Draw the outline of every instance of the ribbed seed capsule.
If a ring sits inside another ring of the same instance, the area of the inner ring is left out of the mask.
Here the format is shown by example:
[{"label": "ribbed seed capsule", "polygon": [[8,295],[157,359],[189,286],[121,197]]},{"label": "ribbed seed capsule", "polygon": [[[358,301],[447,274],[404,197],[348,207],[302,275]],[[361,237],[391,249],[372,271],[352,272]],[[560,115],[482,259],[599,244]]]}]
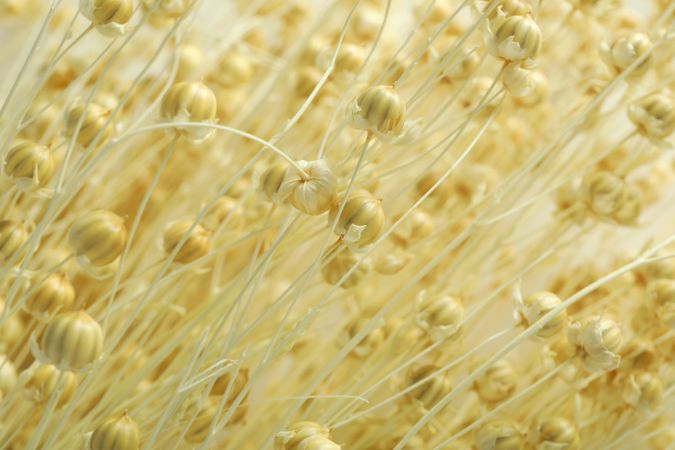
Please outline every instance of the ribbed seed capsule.
[{"label": "ribbed seed capsule", "polygon": [[351,103],[349,119],[353,127],[369,131],[381,136],[397,136],[401,134],[404,125],[406,108],[405,103],[401,98],[393,87],[381,85],[370,87],[363,92]]},{"label": "ribbed seed capsule", "polygon": [[192,81],[198,77],[204,64],[205,56],[203,51],[199,46],[190,44],[183,44],[178,47],[178,65],[176,75],[176,80],[183,81]]},{"label": "ribbed seed capsule", "polygon": [[[539,292],[529,296],[522,301],[522,303],[518,302],[516,306],[518,315],[524,320],[524,324],[529,327],[557,307],[562,303],[558,296],[549,292]],[[551,337],[555,335],[564,328],[567,320],[567,315],[565,310],[563,310],[547,322],[537,331],[536,336],[543,338]]]},{"label": "ribbed seed capsule", "polygon": [[536,450],[578,450],[580,444],[578,431],[574,424],[568,420],[562,417],[551,417],[538,423],[532,436],[531,442]]},{"label": "ribbed seed capsule", "polygon": [[[434,224],[433,220],[429,214],[423,211],[415,210],[401,223],[393,230],[392,237],[398,245],[405,247],[429,236],[434,232]],[[399,214],[393,218],[396,223],[403,214]]]},{"label": "ribbed seed capsule", "polygon": [[120,256],[126,244],[127,234],[123,219],[110,211],[102,210],[94,210],[74,221],[69,230],[68,237],[69,243],[77,256],[82,258],[89,264],[96,267],[104,266],[113,262]]},{"label": "ribbed seed capsule", "polygon": [[663,400],[663,384],[660,378],[656,375],[652,373],[638,370],[631,373],[625,382],[622,397],[626,403],[636,408],[647,410],[656,410]]},{"label": "ribbed seed capsule", "polygon": [[286,199],[280,196],[279,191],[289,169],[287,164],[283,163],[277,163],[268,168],[258,177],[257,184],[257,189],[266,200],[274,204],[279,205],[284,203]]},{"label": "ribbed seed capsule", "polygon": [[167,26],[171,24],[185,13],[193,0],[142,0],[141,5],[144,12],[150,12],[149,21],[153,26],[160,27]]},{"label": "ribbed seed capsule", "polygon": [[13,389],[16,383],[17,379],[17,374],[16,369],[14,365],[10,359],[6,356],[0,354],[0,400],[9,392]]},{"label": "ribbed seed capsule", "polygon": [[508,360],[503,359],[496,362],[476,381],[475,386],[478,394],[483,401],[490,403],[500,402],[505,400],[513,394],[517,386],[518,376],[513,366]]},{"label": "ribbed seed capsule", "polygon": [[50,180],[54,171],[54,163],[51,152],[47,147],[30,142],[24,141],[16,145],[10,149],[5,158],[4,165],[4,172],[18,183],[20,188],[37,187],[44,187]]},{"label": "ribbed seed capsule", "polygon": [[[6,314],[4,320],[0,325],[0,351],[9,352],[23,335],[24,326],[23,322],[17,314]],[[3,312],[5,307],[5,299],[0,295],[0,316]]]},{"label": "ribbed seed capsule", "polygon": [[80,12],[96,26],[99,30],[105,34],[122,34],[124,30],[123,26],[128,23],[133,13],[134,7],[131,0],[79,0]]},{"label": "ribbed seed capsule", "polygon": [[[408,396],[425,409],[431,409],[434,405],[448,394],[452,389],[452,384],[449,377],[444,373],[440,373],[423,382],[408,393]],[[431,364],[412,368],[408,373],[406,377],[406,387],[410,387],[420,382],[434,373],[440,368]]]},{"label": "ribbed seed capsule", "polygon": [[[368,357],[378,350],[385,340],[384,322],[380,319],[376,324],[356,345],[351,351],[351,355],[360,358]],[[357,317],[346,324],[345,328],[342,333],[338,336],[338,344],[344,346],[366,327],[369,326],[370,319],[365,317]]]},{"label": "ribbed seed capsule", "polygon": [[621,353],[621,367],[631,369],[640,369],[644,370],[652,368],[658,361],[658,358],[656,348],[654,344],[651,340],[635,337],[623,347]]},{"label": "ribbed seed capsule", "polygon": [[139,431],[137,424],[126,413],[119,417],[113,417],[107,420],[100,425],[93,431],[89,444],[91,450],[136,450],[140,448]]},{"label": "ribbed seed capsule", "polygon": [[415,321],[419,328],[426,332],[433,342],[438,342],[452,337],[458,334],[463,319],[464,309],[461,302],[458,298],[446,295],[440,296],[428,296],[424,291],[416,298],[416,310]]},{"label": "ribbed seed capsule", "polygon": [[26,310],[34,315],[39,316],[52,314],[57,311],[67,311],[72,305],[75,298],[75,291],[67,276],[62,273],[56,273],[49,276],[41,283],[37,286],[26,302]]},{"label": "ribbed seed capsule", "polygon": [[[171,223],[167,226],[164,232],[163,243],[163,247],[166,254],[170,255],[186,234],[187,238],[175,256],[174,261],[185,264],[192,262],[208,254],[210,247],[210,241],[211,233],[198,224],[193,227],[193,220],[179,220]],[[192,229],[188,234],[191,227]]]},{"label": "ribbed seed capsule", "polygon": [[630,105],[628,109],[628,116],[640,133],[644,136],[657,143],[669,137],[675,130],[675,106],[672,97],[660,93],[647,96]]},{"label": "ribbed seed capsule", "polygon": [[32,401],[39,404],[43,404],[48,402],[58,389],[60,392],[56,405],[61,406],[69,402],[73,395],[77,386],[77,377],[73,372],[65,371],[61,371],[53,365],[49,364],[45,364],[38,367],[33,371],[25,386],[26,392],[26,396]]},{"label": "ribbed seed capsule", "polygon": [[101,354],[103,346],[103,333],[99,324],[84,311],[61,313],[49,322],[42,340],[42,351],[52,364],[63,370],[78,370],[97,360]]},{"label": "ribbed seed capsule", "polygon": [[[212,123],[216,121],[217,101],[214,92],[204,84],[197,82],[179,82],[171,87],[162,99],[160,110],[160,116],[167,121],[203,123]],[[193,142],[201,142],[212,135],[213,130],[207,127],[174,126],[179,135],[184,135]]]},{"label": "ribbed seed capsule", "polygon": [[335,202],[337,187],[337,180],[324,160],[311,161],[309,162],[301,160],[297,162],[298,166],[304,171],[306,175],[301,174],[293,170],[288,171],[285,178],[278,189],[279,195],[283,198],[288,198],[290,203],[297,209],[305,214],[312,215],[319,215],[329,210]]},{"label": "ribbed seed capsule", "polygon": [[675,280],[669,279],[658,279],[649,283],[648,288],[648,293],[656,308],[656,315],[671,328],[675,328]]},{"label": "ribbed seed capsule", "polygon": [[[312,447],[306,447],[303,443],[308,439],[315,437],[320,437],[325,439],[329,439],[329,430],[321,425],[314,422],[305,421],[295,423],[286,430],[276,434],[274,441],[274,450],[304,450],[315,449]],[[327,450],[333,450],[329,446]],[[338,450],[339,446],[335,449]]]},{"label": "ribbed seed capsule", "polygon": [[[620,72],[626,69],[650,50],[653,45],[648,36],[642,33],[631,33],[630,35],[620,37],[611,44],[603,43],[600,46],[600,55],[604,62],[609,66]],[[651,62],[651,54],[635,68],[632,74],[637,75],[643,74],[649,67]]]},{"label": "ribbed seed capsule", "polygon": [[218,199],[211,208],[202,221],[204,228],[212,231],[216,229],[224,223],[227,222],[228,226],[235,227],[240,226],[244,219],[244,213],[243,209],[237,200],[226,195]]},{"label": "ribbed seed capsule", "polygon": [[523,438],[521,434],[512,423],[507,422],[495,421],[482,426],[474,436],[474,440],[477,450],[522,450],[524,447]]},{"label": "ribbed seed capsule", "polygon": [[254,67],[250,59],[245,55],[239,52],[228,52],[221,56],[218,61],[214,71],[211,77],[214,81],[224,87],[230,88],[239,87],[250,81],[254,74]]},{"label": "ribbed seed capsule", "polygon": [[7,220],[0,220],[0,261],[4,263],[15,257],[28,238],[28,232],[25,227],[13,221]]},{"label": "ribbed seed capsule", "polygon": [[[338,219],[335,228],[335,233],[342,237],[346,243],[361,247],[365,246],[375,241],[379,236],[384,226],[385,217],[380,200],[375,198],[370,192],[364,190],[360,190],[350,194]],[[331,210],[329,217],[329,225],[332,225],[341,205],[337,204]]]},{"label": "ribbed seed capsule", "polygon": [[590,209],[599,216],[606,218],[610,218],[620,210],[624,201],[626,192],[625,183],[621,178],[607,171],[592,172],[584,178],[582,185],[582,192],[583,198]]},{"label": "ribbed seed capsule", "polygon": [[[356,264],[361,258],[347,248],[338,251],[335,255],[331,255],[325,264],[321,269],[321,273],[324,281],[332,285],[336,285]],[[339,287],[347,289],[357,286],[370,273],[371,267],[370,259],[365,258],[345,279]]]},{"label": "ribbed seed capsule", "polygon": [[[77,100],[67,109],[65,117],[65,127],[64,134],[71,139],[77,130],[76,142],[87,149],[94,141],[97,137],[96,145],[101,145],[111,133],[111,127],[108,123],[110,112],[108,109],[95,103],[89,103],[85,109],[85,104],[81,100]],[[79,130],[76,128],[82,120]]]},{"label": "ribbed seed capsule", "polygon": [[489,30],[488,43],[488,49],[493,56],[509,61],[523,61],[534,60],[538,55],[541,48],[542,33],[536,22],[530,16],[511,16],[499,22],[494,31]]},{"label": "ribbed seed capsule", "polygon": [[568,340],[572,349],[579,358],[583,367],[589,371],[607,371],[616,369],[620,362],[620,357],[617,353],[622,341],[621,329],[614,321],[597,316],[593,316],[568,325]]},{"label": "ribbed seed capsule", "polygon": [[204,441],[210,433],[211,425],[216,418],[218,410],[218,404],[210,397],[205,400],[205,404],[202,404],[198,401],[192,400],[187,406],[184,415],[185,420],[191,420],[184,436],[185,440],[190,443],[199,443]]}]

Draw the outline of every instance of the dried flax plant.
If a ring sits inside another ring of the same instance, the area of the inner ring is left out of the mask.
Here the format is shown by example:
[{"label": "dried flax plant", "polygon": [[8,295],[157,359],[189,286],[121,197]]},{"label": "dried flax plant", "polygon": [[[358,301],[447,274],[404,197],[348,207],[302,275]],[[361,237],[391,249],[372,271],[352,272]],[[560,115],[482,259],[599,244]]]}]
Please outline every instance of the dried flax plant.
[{"label": "dried flax plant", "polygon": [[675,449],[675,182],[672,147],[675,122],[675,2],[665,0],[491,0],[0,0],[1,74],[0,89],[0,448],[36,450],[236,449],[323,450],[475,449],[480,450]]}]

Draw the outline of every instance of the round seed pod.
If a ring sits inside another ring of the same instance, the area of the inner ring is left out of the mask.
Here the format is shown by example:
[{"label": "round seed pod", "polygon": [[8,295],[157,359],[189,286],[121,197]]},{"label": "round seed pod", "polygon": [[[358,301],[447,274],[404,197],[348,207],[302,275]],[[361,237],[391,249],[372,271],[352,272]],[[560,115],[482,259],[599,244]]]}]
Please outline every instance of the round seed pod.
[{"label": "round seed pod", "polygon": [[[434,209],[443,206],[448,200],[452,192],[452,187],[446,178],[443,182],[436,186],[434,190],[430,192],[426,199],[425,203],[429,203]],[[443,175],[443,173],[432,169],[431,171],[427,172],[419,179],[415,185],[415,193],[417,198],[420,198],[425,195],[430,191]]]},{"label": "round seed pod", "polygon": [[[184,243],[175,256],[174,261],[179,263],[186,264],[196,260],[208,254],[210,247],[210,241],[211,233],[198,224],[192,229]],[[193,220],[179,220],[171,223],[164,229],[163,243],[163,247],[166,254],[170,255],[188,232],[193,224]]]},{"label": "round seed pod", "polygon": [[374,6],[369,4],[364,4],[356,10],[350,23],[350,29],[356,36],[357,40],[364,42],[370,42],[376,37],[383,21],[382,13]]},{"label": "round seed pod", "polygon": [[79,0],[80,12],[96,26],[102,33],[112,35],[124,33],[124,25],[128,23],[133,13],[134,7],[131,0]]},{"label": "round seed pod", "polygon": [[[220,396],[226,393],[231,382],[232,384],[231,390],[229,391],[228,398],[226,402],[226,406],[231,406],[244,389],[248,383],[248,369],[245,368],[238,371],[233,382],[231,380],[231,373],[226,373],[217,378],[212,387],[210,393],[213,396]],[[244,398],[240,404],[237,407],[234,413],[227,422],[232,424],[241,422],[247,414],[247,407],[245,404],[245,400],[248,394],[245,394]]]},{"label": "round seed pod", "polygon": [[538,423],[531,437],[531,443],[536,450],[576,450],[580,448],[579,434],[577,429],[573,423],[562,417],[551,417]]},{"label": "round seed pod", "polygon": [[[88,148],[98,136],[97,145],[101,145],[109,136],[111,132],[111,127],[108,123],[110,112],[108,109],[95,103],[90,103],[86,106],[81,100],[77,100],[67,108],[65,116],[65,128],[64,133],[68,138],[72,138],[77,130],[76,142],[85,148]],[[81,119],[82,121],[79,131],[76,129]]]},{"label": "round seed pod", "polygon": [[349,119],[351,124],[354,128],[369,131],[381,137],[396,137],[402,133],[405,119],[406,106],[404,102],[393,87],[389,86],[380,85],[370,87],[364,91],[352,101],[349,110]]},{"label": "round seed pod", "polygon": [[58,122],[61,114],[58,108],[54,105],[43,99],[37,100],[31,104],[25,116],[23,128],[20,131],[20,136],[32,141],[40,141],[50,129],[52,129],[55,123]]},{"label": "round seed pod", "polygon": [[488,50],[494,56],[507,61],[524,62],[528,62],[536,58],[541,48],[542,34],[538,25],[531,17],[514,15],[507,18],[497,24],[494,31],[488,29]]},{"label": "round seed pod", "polygon": [[47,147],[30,142],[24,141],[12,147],[6,155],[4,163],[5,174],[14,180],[20,188],[39,187],[44,187],[50,180],[54,171],[54,162],[51,152]]},{"label": "round seed pod", "polygon": [[24,226],[16,222],[8,220],[0,220],[0,262],[5,263],[16,256],[23,257],[17,254],[28,238],[29,233]]},{"label": "round seed pod", "polygon": [[663,384],[660,378],[656,375],[649,372],[637,370],[632,372],[626,380],[624,386],[622,396],[623,400],[628,404],[633,407],[645,410],[656,410],[663,400]]},{"label": "round seed pod", "polygon": [[642,338],[636,337],[625,345],[621,352],[621,367],[632,370],[637,369],[646,370],[652,368],[658,361],[658,357],[655,345],[652,341]]},{"label": "round seed pod", "polygon": [[478,53],[467,48],[463,48],[459,51],[459,55],[454,58],[449,64],[445,64],[442,70],[444,77],[451,81],[456,80],[463,80],[469,78],[477,68],[480,63],[480,57]]},{"label": "round seed pod", "polygon": [[[516,305],[517,313],[524,322],[525,326],[529,327],[557,307],[562,303],[558,296],[549,292],[538,292],[527,297],[522,302],[518,301]],[[547,322],[541,326],[535,335],[541,338],[548,338],[556,335],[563,329],[567,321],[567,312],[563,310]]]},{"label": "round seed pod", "polygon": [[[345,74],[356,73],[362,66],[365,60],[365,53],[363,47],[347,43],[339,49],[335,63],[334,74]],[[331,59],[332,57],[332,51],[331,53]]]},{"label": "round seed pod", "polygon": [[110,211],[104,210],[94,210],[75,220],[69,229],[68,240],[75,254],[89,265],[97,267],[108,265],[116,260],[121,254],[126,244],[127,234],[123,219]]},{"label": "round seed pod", "polygon": [[614,321],[597,316],[593,316],[570,324],[568,328],[568,341],[572,349],[580,359],[582,367],[589,371],[607,371],[616,369],[620,362],[620,357],[617,353],[622,341],[621,329]]},{"label": "round seed pod", "polygon": [[496,403],[507,399],[515,392],[518,380],[518,375],[511,363],[507,360],[503,359],[496,362],[476,381],[475,386],[477,393],[482,400],[489,403]]},{"label": "round seed pod", "polygon": [[302,422],[298,422],[290,426],[287,430],[277,433],[274,440],[274,450],[300,450],[306,448],[301,445],[303,441],[314,436],[317,436],[328,439],[329,435],[329,430],[321,425],[314,422],[304,421]]},{"label": "round seed pod", "polygon": [[649,296],[656,308],[657,317],[672,328],[675,328],[675,280],[671,279],[658,279],[649,283],[648,288]]},{"label": "round seed pod", "polygon": [[38,286],[26,301],[25,307],[28,312],[39,317],[46,315],[50,315],[58,311],[64,311],[70,309],[75,299],[75,291],[67,276],[62,273],[56,273],[49,276]]},{"label": "round seed pod", "polygon": [[240,52],[231,51],[222,55],[218,60],[214,71],[211,76],[213,80],[222,86],[228,88],[233,88],[243,86],[251,80],[255,72],[253,64],[249,57]]},{"label": "round seed pod", "polygon": [[17,379],[17,374],[16,369],[14,365],[10,359],[6,356],[0,354],[0,400],[9,392],[13,389],[16,383]]},{"label": "round seed pod", "polygon": [[516,103],[522,106],[529,107],[534,107],[540,105],[548,97],[549,91],[549,83],[548,79],[544,73],[538,70],[532,70],[528,76],[529,88],[525,94],[516,98]]},{"label": "round seed pod", "polygon": [[458,298],[446,295],[440,296],[428,296],[426,291],[422,291],[416,300],[416,310],[415,321],[418,327],[424,331],[433,342],[437,342],[452,338],[458,334],[463,319],[464,309],[461,302]]},{"label": "round seed pod", "polygon": [[626,190],[624,181],[619,177],[607,171],[592,172],[584,178],[582,185],[582,195],[588,207],[597,215],[604,218],[611,217],[620,210],[624,202]]},{"label": "round seed pod", "polygon": [[[363,358],[372,354],[381,347],[385,339],[384,322],[380,320],[375,327],[352,349],[351,354],[358,358]],[[360,332],[371,320],[365,317],[357,317],[349,322],[338,338],[338,344],[344,346]]]},{"label": "round seed pod", "polygon": [[523,438],[521,434],[512,423],[499,421],[494,421],[484,425],[475,433],[474,440],[477,450],[522,450],[524,447]]},{"label": "round seed pod", "polygon": [[113,417],[107,420],[100,425],[93,431],[89,444],[91,450],[138,450],[140,447],[139,430],[137,424],[126,413],[119,417]]},{"label": "round seed pod", "polygon": [[[427,410],[431,409],[434,405],[452,391],[452,384],[449,377],[444,373],[435,375],[428,380],[423,382],[412,390],[406,395],[423,408]],[[410,387],[420,382],[440,369],[433,365],[423,365],[425,366],[414,367],[408,372],[405,381],[406,387]]]},{"label": "round seed pod", "polygon": [[288,165],[284,163],[279,163],[272,165],[259,176],[257,180],[257,189],[266,200],[280,206],[282,204],[287,200],[281,196],[280,197],[279,191],[288,171]]},{"label": "round seed pod", "polygon": [[[0,324],[0,351],[9,353],[10,350],[13,349],[16,344],[23,335],[24,327],[22,320],[15,314],[10,315],[8,314],[2,324]],[[3,314],[5,303],[4,298],[0,295],[0,315]]]},{"label": "round seed pod", "polygon": [[99,324],[84,311],[62,313],[58,315],[48,323],[42,341],[42,351],[52,364],[61,370],[79,370],[92,363],[101,356],[103,345],[103,333]]},{"label": "round seed pod", "polygon": [[[394,229],[391,236],[396,243],[401,246],[406,247],[425,238],[430,236],[434,230],[434,223],[432,217],[426,212],[419,210],[414,210],[407,218]],[[403,214],[403,212],[394,217],[394,222],[398,221]]]},{"label": "round seed pod", "polygon": [[675,130],[675,106],[673,100],[670,96],[661,93],[657,93],[645,97],[630,105],[628,109],[628,116],[631,121],[637,128],[639,133],[654,142],[659,143],[670,136]]},{"label": "round seed pod", "polygon": [[58,389],[60,392],[56,405],[62,406],[69,402],[75,392],[77,385],[77,377],[73,372],[65,371],[61,371],[53,365],[45,364],[34,369],[25,386],[25,395],[32,401],[39,404],[46,404]]},{"label": "round seed pod", "polygon": [[300,450],[341,450],[341,446],[335,443],[329,439],[325,437],[318,435],[312,435],[302,440],[296,447],[291,447]]},{"label": "round seed pod", "polygon": [[[335,255],[330,256],[326,263],[321,269],[322,278],[327,284],[336,285],[361,258],[356,255],[347,248],[339,250]],[[371,268],[371,262],[367,257],[361,263],[343,282],[340,286],[345,289],[349,289],[355,287],[360,284],[362,280],[366,278],[370,272]]]},{"label": "round seed pod", "polygon": [[385,275],[394,275],[404,269],[413,258],[412,254],[402,251],[393,251],[395,252],[388,253],[377,258],[374,265],[374,270],[378,273]]},{"label": "round seed pod", "polygon": [[319,215],[329,210],[335,202],[337,187],[337,181],[335,177],[324,160],[311,161],[311,162],[301,160],[296,163],[306,174],[306,176],[298,173],[293,170],[288,171],[285,178],[278,189],[279,195],[283,198],[288,198],[289,202],[302,213],[310,215]]},{"label": "round seed pod", "polygon": [[[385,217],[380,200],[375,198],[370,192],[364,190],[360,190],[350,194],[338,219],[335,228],[335,233],[339,235],[346,243],[351,244],[357,247],[363,247],[375,241],[379,236],[384,226]],[[332,225],[341,205],[337,204],[331,208],[328,224]]]},{"label": "round seed pod", "polygon": [[[160,115],[162,119],[169,121],[203,123],[214,123],[216,119],[217,105],[217,100],[213,91],[203,84],[198,82],[184,82],[175,83],[163,97],[160,108]],[[175,126],[174,128],[178,135],[183,135],[191,141],[197,143],[204,141],[213,134],[213,129],[206,127],[195,127]]]},{"label": "round seed pod", "polygon": [[[605,42],[601,44],[599,49],[601,57],[606,64],[618,72],[621,72],[626,69],[651,49],[652,43],[646,34],[634,32],[628,35],[620,37],[610,44]],[[633,70],[632,75],[641,75],[651,66],[651,54]]]},{"label": "round seed pod", "polygon": [[623,225],[635,225],[643,209],[643,196],[641,191],[637,187],[626,184],[624,188],[623,199],[618,209],[612,214],[611,219],[618,224]]},{"label": "round seed pod", "polygon": [[202,221],[203,227],[208,230],[214,230],[220,226],[226,221],[233,227],[241,225],[244,220],[244,213],[243,209],[237,200],[226,195],[219,198],[214,204]]},{"label": "round seed pod", "polygon": [[182,44],[177,48],[178,65],[176,73],[176,80],[183,81],[192,81],[199,78],[200,73],[205,61],[204,51],[198,46],[193,44]]}]

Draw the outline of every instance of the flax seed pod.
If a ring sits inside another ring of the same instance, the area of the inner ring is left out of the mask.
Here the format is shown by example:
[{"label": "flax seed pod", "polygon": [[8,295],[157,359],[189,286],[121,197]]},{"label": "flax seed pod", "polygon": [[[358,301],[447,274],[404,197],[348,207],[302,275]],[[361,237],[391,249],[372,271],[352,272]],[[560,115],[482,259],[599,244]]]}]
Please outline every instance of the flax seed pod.
[{"label": "flax seed pod", "polygon": [[99,324],[84,311],[64,312],[49,321],[42,339],[42,351],[51,363],[61,370],[80,370],[97,360],[101,354],[103,346],[103,333]]},{"label": "flax seed pod", "polygon": [[562,417],[551,417],[538,423],[531,437],[530,441],[536,450],[576,450],[580,448],[580,443],[578,430],[572,422]]},{"label": "flax seed pod", "polygon": [[[642,33],[632,33],[628,35],[620,37],[612,43],[603,42],[600,46],[599,52],[601,57],[605,63],[616,71],[621,72],[626,69],[650,50],[653,45],[648,36]],[[646,72],[649,68],[651,64],[651,54],[633,70],[632,75],[640,75]]]},{"label": "flax seed pod", "polygon": [[[364,358],[370,356],[381,347],[385,340],[384,321],[378,320],[375,327],[360,340],[352,350],[350,355],[360,358]],[[346,324],[345,328],[338,337],[338,345],[343,346],[360,333],[362,329],[368,325],[370,318],[364,317],[357,317]]]},{"label": "flax seed pod", "polygon": [[59,109],[54,105],[44,99],[40,99],[32,103],[26,113],[24,121],[24,125],[20,131],[20,136],[34,142],[39,142],[51,128],[52,130],[55,123],[59,122],[60,114]]},{"label": "flax seed pod", "polygon": [[658,145],[663,143],[675,130],[675,105],[671,96],[661,93],[657,93],[645,97],[628,106],[628,117],[637,128],[639,133]]},{"label": "flax seed pod", "polygon": [[638,370],[631,373],[625,382],[622,395],[623,400],[632,407],[645,410],[656,410],[663,400],[663,384],[660,378],[654,374],[644,371]]},{"label": "flax seed pod", "polygon": [[274,450],[302,450],[301,444],[304,440],[314,436],[322,437],[327,439],[329,436],[329,430],[321,425],[314,422],[304,421],[302,422],[298,422],[292,425],[287,429],[276,434],[274,441]]},{"label": "flax seed pod", "polygon": [[[8,352],[13,349],[15,345],[22,336],[24,329],[24,325],[20,317],[16,314],[6,314],[4,320],[0,326],[0,352]],[[5,299],[0,295],[0,318],[3,313],[5,306]]]},{"label": "flax seed pod", "polygon": [[511,422],[494,421],[484,425],[475,433],[474,440],[477,450],[522,450],[524,447],[523,437],[516,427]]},{"label": "flax seed pod", "polygon": [[[362,259],[347,248],[339,250],[336,254],[330,256],[321,269],[322,279],[329,284],[335,285]],[[370,259],[365,258],[345,279],[340,286],[345,289],[353,288],[357,286],[367,277],[370,272],[372,267]]]},{"label": "flax seed pod", "polygon": [[243,86],[251,80],[255,72],[253,64],[249,57],[240,52],[231,51],[222,55],[218,60],[214,71],[211,75],[212,80],[224,87],[229,88],[235,88]]},{"label": "flax seed pod", "polygon": [[602,218],[607,218],[611,217],[621,209],[625,198],[625,183],[621,178],[607,171],[600,171],[591,173],[584,177],[582,184],[582,196],[590,210]]},{"label": "flax seed pod", "polygon": [[349,108],[349,118],[351,125],[355,128],[369,131],[381,137],[396,137],[402,133],[405,119],[406,105],[394,88],[389,86],[380,85],[368,88],[355,98],[352,102]]},{"label": "flax seed pod", "polygon": [[181,81],[192,81],[199,78],[204,65],[205,57],[204,51],[199,46],[192,44],[182,44],[177,48],[178,64],[176,75],[176,80]]},{"label": "flax seed pod", "polygon": [[523,62],[529,63],[537,57],[541,48],[542,34],[538,25],[531,17],[514,15],[495,23],[494,31],[488,28],[488,33],[487,44],[489,52],[494,56],[502,59],[506,61]]},{"label": "flax seed pod", "polygon": [[416,310],[415,321],[418,327],[424,331],[434,343],[449,339],[457,335],[460,330],[461,323],[463,319],[464,309],[461,302],[458,298],[446,295],[438,296],[433,296],[427,295],[426,291],[422,291],[418,296],[416,300]]},{"label": "flax seed pod", "polygon": [[646,370],[653,368],[659,361],[655,345],[651,340],[636,337],[626,344],[621,352],[621,368],[633,370],[635,369]]},{"label": "flax seed pod", "polygon": [[73,372],[65,371],[61,371],[53,365],[49,364],[43,364],[34,369],[28,369],[32,372],[24,387],[26,396],[32,401],[39,404],[46,404],[58,389],[59,395],[56,403],[57,407],[62,406],[69,402],[73,395],[77,386],[77,377]]},{"label": "flax seed pod", "polygon": [[80,12],[96,26],[98,30],[104,34],[113,36],[123,34],[124,30],[124,25],[128,23],[132,15],[134,8],[133,4],[131,0],[79,0]]},{"label": "flax seed pod", "polygon": [[285,178],[278,189],[279,195],[283,198],[287,198],[292,205],[301,212],[308,215],[319,215],[329,210],[331,206],[335,203],[337,187],[337,180],[324,160],[311,161],[309,162],[301,160],[296,163],[306,174],[301,174],[293,170],[288,171]]},{"label": "flax seed pod", "polygon": [[617,353],[622,341],[621,329],[614,321],[597,316],[593,316],[568,325],[568,340],[572,351],[578,356],[583,368],[590,372],[615,370],[618,366],[621,358]]},{"label": "flax seed pod", "polygon": [[[432,217],[426,212],[419,210],[415,210],[407,216],[407,218],[394,229],[392,234],[392,238],[399,246],[406,247],[425,238],[430,236],[434,230],[434,223]],[[404,215],[402,213],[395,216],[393,220],[396,222]]]},{"label": "flax seed pod", "polygon": [[75,291],[67,276],[63,273],[56,273],[49,276],[41,283],[37,286],[26,302],[26,310],[35,316],[42,317],[46,315],[50,315],[58,311],[67,311],[72,305],[75,298]]},{"label": "flax seed pod", "polygon": [[0,220],[0,260],[3,264],[15,257],[17,257],[17,263],[22,255],[18,253],[28,238],[28,230],[20,224],[16,222],[8,220]]},{"label": "flax seed pod", "polygon": [[110,418],[97,427],[93,432],[89,444],[91,450],[136,450],[140,448],[139,430],[137,424],[126,413],[121,416]]},{"label": "flax seed pod", "polygon": [[[78,99],[67,108],[65,116],[65,136],[72,138],[77,133],[75,139],[82,147],[87,148],[91,145],[98,136],[97,145],[101,145],[108,138],[111,133],[112,129],[108,122],[110,113],[108,109],[95,103],[89,103],[86,107],[82,100]],[[77,127],[81,120],[81,124],[78,131]]]},{"label": "flax seed pod", "polygon": [[228,225],[233,228],[240,226],[245,221],[243,209],[237,200],[226,195],[217,200],[202,221],[202,225],[205,229],[213,231],[227,221]]},{"label": "flax seed pod", "polygon": [[287,163],[276,163],[267,168],[257,179],[257,189],[263,197],[266,200],[276,205],[281,205],[287,200],[280,195],[279,191],[289,169]]},{"label": "flax seed pod", "polygon": [[68,240],[75,254],[87,264],[96,267],[105,266],[115,261],[121,254],[126,244],[127,234],[123,219],[110,211],[102,210],[94,210],[75,220],[69,229]]},{"label": "flax seed pod", "polygon": [[503,359],[496,362],[476,381],[475,386],[477,393],[482,400],[488,403],[497,403],[507,399],[515,392],[518,380],[518,375],[511,363],[507,360]]},{"label": "flax seed pod", "polygon": [[141,0],[141,6],[144,12],[149,13],[150,11],[149,22],[152,26],[159,28],[169,26],[182,16],[188,9],[193,0]]},{"label": "flax seed pod", "polygon": [[[175,83],[163,97],[161,102],[160,113],[161,118],[167,121],[172,122],[214,123],[216,119],[217,101],[214,92],[204,84],[197,82],[184,82]],[[173,126],[178,135],[184,135],[189,140],[195,143],[200,143],[207,139],[213,134],[213,130],[207,127]]]},{"label": "flax seed pod", "polygon": [[[549,292],[538,292],[527,297],[522,302],[518,301],[516,305],[517,314],[524,322],[525,326],[529,327],[561,304],[562,302],[558,296]],[[540,327],[535,336],[542,338],[548,338],[556,335],[563,329],[567,321],[567,312],[563,310]]]},{"label": "flax seed pod", "polygon": [[[379,236],[384,226],[385,216],[381,205],[381,201],[373,196],[370,192],[364,190],[360,190],[350,194],[338,219],[335,228],[335,233],[342,237],[346,243],[359,247],[365,246],[375,241]],[[339,210],[339,204],[335,204],[332,208],[329,215],[329,225],[333,224]]]},{"label": "flax seed pod", "polygon": [[17,374],[15,366],[12,362],[7,356],[0,354],[0,400],[6,396],[14,387],[16,383],[17,379]]},{"label": "flax seed pod", "polygon": [[27,141],[19,143],[11,148],[5,157],[4,166],[5,174],[14,180],[19,188],[35,188],[44,187],[50,180],[54,171],[54,162],[51,152],[47,147]]},{"label": "flax seed pod", "polygon": [[[229,372],[217,378],[212,387],[210,393],[211,396],[220,396],[226,393],[231,382],[232,384],[226,403],[226,406],[232,406],[235,400],[242,392],[248,383],[248,369],[244,368],[237,371],[234,381],[231,380],[232,376]],[[248,394],[245,395],[241,403],[237,406],[236,410],[229,420],[229,423],[240,423],[244,418],[248,409],[245,404]]]},{"label": "flax seed pod", "polygon": [[174,260],[179,263],[186,264],[194,261],[208,254],[210,247],[210,243],[211,233],[198,224],[193,226],[193,220],[178,220],[170,223],[164,230],[163,243],[164,252],[168,255],[170,255],[186,234],[187,238],[180,249],[175,256]]},{"label": "flax seed pod", "polygon": [[430,376],[435,372],[439,370],[439,367],[432,365],[424,365],[417,367],[413,367],[407,374],[405,382],[406,388],[421,383],[410,391],[408,395],[412,400],[423,408],[429,410],[452,390],[452,384],[449,377],[444,373],[433,375],[429,380],[421,381]]},{"label": "flax seed pod", "polygon": [[672,328],[675,328],[675,280],[669,279],[658,279],[649,283],[648,288],[649,296],[656,309],[656,315],[665,323]]}]

